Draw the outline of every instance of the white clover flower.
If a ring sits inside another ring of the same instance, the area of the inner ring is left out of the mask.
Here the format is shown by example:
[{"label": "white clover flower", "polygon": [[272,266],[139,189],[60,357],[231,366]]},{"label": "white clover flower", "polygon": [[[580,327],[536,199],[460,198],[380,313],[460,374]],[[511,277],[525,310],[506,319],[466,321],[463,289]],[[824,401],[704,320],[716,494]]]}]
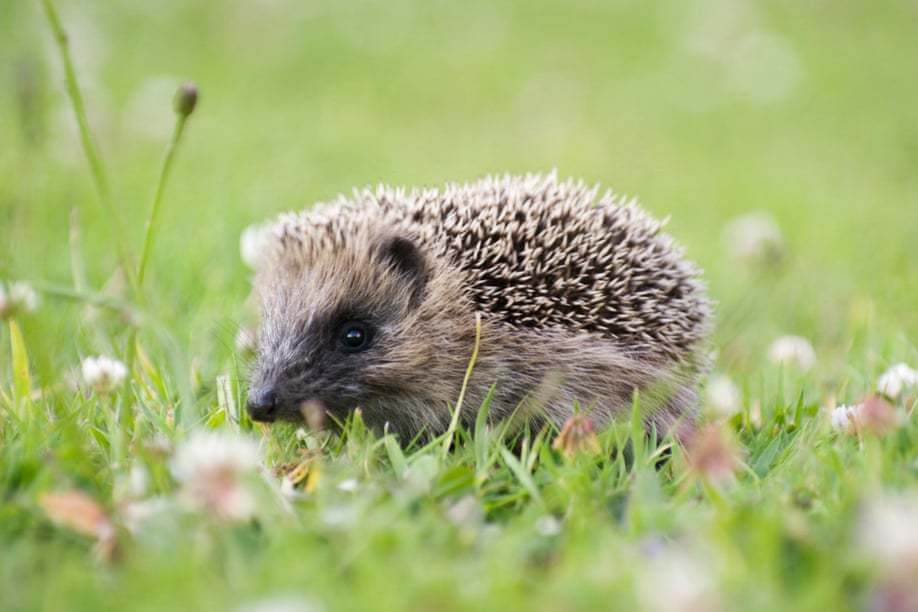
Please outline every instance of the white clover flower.
[{"label": "white clover flower", "polygon": [[18,304],[21,310],[25,312],[33,312],[38,306],[40,301],[37,293],[31,285],[23,281],[19,281],[11,284],[9,290],[10,301],[15,304]]},{"label": "white clover flower", "polygon": [[81,370],[84,383],[90,388],[98,393],[107,394],[118,388],[124,381],[128,373],[125,365],[121,361],[104,356],[86,358],[82,361]]},{"label": "white clover flower", "polygon": [[545,537],[554,537],[561,533],[562,527],[561,523],[558,519],[551,515],[546,515],[541,517],[536,521],[535,526],[536,532]]},{"label": "white clover flower", "polygon": [[864,432],[876,435],[884,435],[894,430],[901,425],[901,415],[897,414],[894,407],[880,396],[873,395],[866,398],[860,403],[848,406],[843,405],[835,408],[830,412],[830,422],[836,430],[849,434]]},{"label": "white clover flower", "polygon": [[296,489],[296,484],[289,475],[285,475],[281,478],[279,490],[281,495],[288,500],[294,500],[302,498],[304,496]]},{"label": "white clover flower", "polygon": [[143,445],[146,450],[158,456],[163,456],[172,453],[173,446],[172,443],[167,436],[160,432],[156,432],[144,441]]},{"label": "white clover flower", "polygon": [[191,507],[197,510],[212,512],[222,519],[233,521],[249,519],[253,514],[256,506],[255,499],[247,484],[258,472],[261,463],[258,445],[252,440],[240,435],[222,431],[196,431],[180,444],[170,464],[172,474],[181,485],[180,498]]},{"label": "white clover flower", "polygon": [[835,430],[846,433],[853,433],[856,429],[856,415],[860,408],[859,405],[840,405],[831,410],[829,416],[831,425]]},{"label": "white clover flower", "polygon": [[722,375],[715,375],[709,381],[706,390],[706,394],[708,405],[712,408],[717,415],[728,418],[740,410],[742,398],[739,390],[729,377]]},{"label": "white clover flower", "polygon": [[38,306],[40,302],[38,294],[31,285],[23,281],[18,281],[6,285],[0,281],[0,319],[8,319],[18,315],[33,312]]},{"label": "white clover flower", "polygon": [[769,351],[769,355],[772,362],[782,365],[791,365],[802,371],[810,369],[815,363],[816,356],[812,345],[807,339],[797,336],[788,335],[780,337],[773,342]]},{"label": "white clover flower", "polygon": [[234,612],[322,612],[325,608],[314,600],[302,597],[298,595],[280,595],[245,604],[239,607],[235,608]]},{"label": "white clover flower", "polygon": [[863,550],[877,561],[892,569],[908,566],[918,569],[918,490],[908,493],[887,493],[870,500],[862,512],[858,525],[858,541]]},{"label": "white clover flower", "polygon": [[149,472],[142,464],[134,464],[129,473],[129,489],[132,496],[139,498],[146,494],[149,484]]},{"label": "white clover flower", "polygon": [[251,269],[256,270],[260,268],[269,248],[274,234],[275,226],[274,222],[268,222],[264,223],[251,225],[244,229],[240,237],[240,251],[241,257],[245,264]]},{"label": "white clover flower", "polygon": [[143,529],[146,523],[156,518],[173,509],[174,503],[171,499],[161,496],[155,496],[146,499],[138,500],[130,500],[120,506],[120,516],[125,526],[129,532],[136,535]]},{"label": "white clover flower", "polygon": [[879,377],[877,384],[878,391],[884,395],[892,399],[897,399],[905,389],[918,386],[918,371],[913,369],[905,363],[898,363],[891,367]]},{"label": "white clover flower", "polygon": [[337,487],[341,491],[351,493],[358,491],[360,487],[359,483],[356,479],[352,478],[348,478],[340,482]]},{"label": "white clover flower", "polygon": [[784,251],[784,241],[780,228],[774,219],[768,212],[758,211],[735,218],[725,226],[723,236],[729,250],[734,257],[740,260],[750,262],[774,262],[780,260]]},{"label": "white clover flower", "polygon": [[334,528],[346,528],[356,524],[359,518],[358,508],[352,504],[339,504],[325,507],[320,513],[320,519],[326,526]]},{"label": "white clover flower", "polygon": [[138,500],[142,498],[146,495],[149,484],[149,474],[146,468],[140,463],[135,463],[127,473],[120,473],[115,476],[113,496],[116,500]]},{"label": "white clover flower", "polygon": [[719,600],[715,582],[710,570],[710,563],[691,552],[680,547],[669,546],[654,554],[640,570],[638,585],[638,596],[642,609],[650,611],[683,612],[694,612],[720,609]]},{"label": "white clover flower", "polygon": [[474,495],[467,495],[448,507],[446,511],[446,516],[450,522],[458,527],[475,527],[480,526],[484,519],[484,512],[479,502]]}]

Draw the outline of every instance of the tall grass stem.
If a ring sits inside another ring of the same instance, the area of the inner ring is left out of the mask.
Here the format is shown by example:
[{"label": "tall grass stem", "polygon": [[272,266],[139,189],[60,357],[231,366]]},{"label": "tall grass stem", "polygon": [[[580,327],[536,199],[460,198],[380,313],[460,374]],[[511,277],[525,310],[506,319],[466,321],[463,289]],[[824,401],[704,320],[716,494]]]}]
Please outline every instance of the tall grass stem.
[{"label": "tall grass stem", "polygon": [[475,338],[473,351],[466,370],[454,413],[453,414],[443,444],[443,457],[446,457],[452,444],[455,432],[457,428],[460,415],[467,389],[479,352],[481,336],[481,317],[479,313],[475,313]]},{"label": "tall grass stem", "polygon": [[152,247],[155,229],[161,206],[163,196],[177,150],[189,115],[178,113],[171,141],[168,146],[161,170],[154,197],[146,225],[142,249],[137,272],[137,280],[138,288],[142,287],[148,261]]},{"label": "tall grass stem", "polygon": [[105,168],[97,146],[91,132],[84,102],[70,50],[68,37],[52,0],[42,0],[43,9],[61,58],[64,72],[66,88],[77,123],[83,150],[89,165],[94,184],[102,207],[105,213],[110,216],[114,224],[116,234],[115,243],[120,263],[130,281],[132,277],[127,249],[123,242],[123,226],[117,210],[112,203]]}]

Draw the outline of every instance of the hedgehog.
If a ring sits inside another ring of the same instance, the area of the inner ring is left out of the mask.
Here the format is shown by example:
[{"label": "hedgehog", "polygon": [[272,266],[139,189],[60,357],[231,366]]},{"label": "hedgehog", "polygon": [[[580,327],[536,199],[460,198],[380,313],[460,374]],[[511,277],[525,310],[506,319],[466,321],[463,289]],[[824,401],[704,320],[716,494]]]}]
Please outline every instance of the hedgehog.
[{"label": "hedgehog", "polygon": [[683,249],[634,201],[570,179],[561,181],[554,174],[489,177],[465,184],[448,184],[441,189],[368,188],[301,212],[284,214],[275,222],[252,284],[262,314],[246,410],[254,421],[301,421],[307,405],[341,423],[357,408],[368,426],[398,435],[403,441],[446,431],[455,413],[460,423],[471,425],[484,404],[493,423],[509,419],[533,427],[560,426],[575,412],[586,412],[598,426],[638,409],[648,431],[669,432],[682,422],[690,426],[697,412],[696,381],[705,369],[703,345],[710,323],[710,306],[699,268],[685,259]]}]

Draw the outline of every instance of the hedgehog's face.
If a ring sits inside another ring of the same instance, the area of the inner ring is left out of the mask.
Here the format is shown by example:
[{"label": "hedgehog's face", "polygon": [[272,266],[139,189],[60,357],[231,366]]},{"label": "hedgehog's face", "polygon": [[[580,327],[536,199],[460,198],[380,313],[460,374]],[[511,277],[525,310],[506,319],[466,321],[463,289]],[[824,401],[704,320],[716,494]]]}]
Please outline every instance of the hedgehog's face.
[{"label": "hedgehog's face", "polygon": [[248,410],[254,421],[300,420],[305,406],[317,406],[339,419],[358,406],[366,413],[406,392],[407,378],[430,358],[431,345],[423,339],[429,333],[419,312],[427,289],[428,261],[413,241],[403,237],[384,236],[360,241],[311,256],[307,263],[280,265],[257,280],[262,302],[262,325],[259,337],[259,353],[249,393]]}]

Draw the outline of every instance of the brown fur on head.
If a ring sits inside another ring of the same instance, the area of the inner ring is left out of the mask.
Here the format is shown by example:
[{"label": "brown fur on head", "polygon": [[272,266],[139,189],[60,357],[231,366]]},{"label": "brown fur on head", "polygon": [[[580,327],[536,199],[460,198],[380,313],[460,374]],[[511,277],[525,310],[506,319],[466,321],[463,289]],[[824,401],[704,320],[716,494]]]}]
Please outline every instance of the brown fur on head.
[{"label": "brown fur on head", "polygon": [[[380,426],[388,422],[396,431],[418,430],[417,423],[430,421],[445,406],[439,405],[459,387],[474,330],[451,322],[474,321],[471,305],[463,296],[454,276],[439,269],[444,263],[422,252],[416,240],[394,228],[359,229],[333,247],[305,253],[287,254],[260,273],[255,284],[262,303],[262,323],[259,339],[259,354],[250,397],[254,416],[263,420],[299,420],[301,404],[315,400],[334,416],[341,417],[358,406],[369,423]],[[355,330],[362,339],[347,336]]]}]

